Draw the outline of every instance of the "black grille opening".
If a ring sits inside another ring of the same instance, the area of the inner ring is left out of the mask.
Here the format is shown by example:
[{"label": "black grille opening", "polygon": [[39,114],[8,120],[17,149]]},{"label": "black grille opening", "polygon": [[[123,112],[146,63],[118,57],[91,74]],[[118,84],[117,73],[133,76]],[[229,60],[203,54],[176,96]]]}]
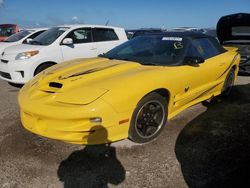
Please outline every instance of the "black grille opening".
[{"label": "black grille opening", "polygon": [[1,72],[0,70],[0,76],[2,76],[4,78],[11,79],[11,77],[9,73]]},{"label": "black grille opening", "polygon": [[1,62],[4,63],[8,63],[8,60],[1,59]]},{"label": "black grille opening", "polygon": [[50,82],[49,85],[51,87],[58,88],[62,88],[63,84],[55,82]]}]

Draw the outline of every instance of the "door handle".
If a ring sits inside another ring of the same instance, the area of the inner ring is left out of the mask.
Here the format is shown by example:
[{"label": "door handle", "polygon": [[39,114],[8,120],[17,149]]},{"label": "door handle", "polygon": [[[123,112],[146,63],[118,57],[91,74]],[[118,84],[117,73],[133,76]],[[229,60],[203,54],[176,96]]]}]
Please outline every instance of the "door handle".
[{"label": "door handle", "polygon": [[96,47],[91,47],[90,50],[96,50],[98,48]]},{"label": "door handle", "polygon": [[221,66],[225,65],[225,62],[223,62],[218,65]]}]

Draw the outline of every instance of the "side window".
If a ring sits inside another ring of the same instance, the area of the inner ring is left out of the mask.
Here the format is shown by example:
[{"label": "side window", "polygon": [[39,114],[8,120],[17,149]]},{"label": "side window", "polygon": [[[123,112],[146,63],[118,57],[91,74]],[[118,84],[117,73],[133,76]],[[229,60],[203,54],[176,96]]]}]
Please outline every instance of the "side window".
[{"label": "side window", "polygon": [[27,39],[33,39],[45,31],[45,30],[41,31],[36,32],[28,37],[28,38],[23,41],[24,44],[27,44]]},{"label": "side window", "polygon": [[95,42],[108,41],[110,41],[119,40],[116,34],[113,29],[100,28],[96,28],[94,32],[94,33],[93,37]]},{"label": "side window", "polygon": [[28,37],[29,38],[33,39],[45,31],[44,29],[43,31],[39,31],[35,33]]},{"label": "side window", "polygon": [[219,53],[223,53],[226,52],[226,51],[219,42],[216,38],[212,37],[211,36],[210,40],[213,44],[216,49],[217,49]]},{"label": "side window", "polygon": [[220,54],[221,53],[210,40],[209,38],[197,38],[192,41],[192,52],[193,54],[197,54],[200,57],[204,59],[207,59]]},{"label": "side window", "polygon": [[68,38],[72,38],[74,44],[87,43],[92,42],[92,32],[91,28],[80,28],[82,29],[77,29],[73,31],[72,31],[65,37]]}]

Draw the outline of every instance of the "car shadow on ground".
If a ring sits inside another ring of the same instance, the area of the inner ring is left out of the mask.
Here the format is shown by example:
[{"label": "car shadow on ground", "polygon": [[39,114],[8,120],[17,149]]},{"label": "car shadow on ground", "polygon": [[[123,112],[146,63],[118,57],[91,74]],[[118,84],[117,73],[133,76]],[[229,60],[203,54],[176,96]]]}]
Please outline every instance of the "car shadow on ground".
[{"label": "car shadow on ground", "polygon": [[[109,144],[103,144],[101,145],[88,145],[82,150],[74,151],[66,160],[62,161],[58,169],[57,173],[60,181],[64,182],[64,187],[67,188],[77,187],[92,188],[104,188],[108,187],[108,184],[118,185],[125,180],[125,170],[121,163],[117,158],[116,153],[116,149]],[[107,139],[107,131],[102,135]]]},{"label": "car shadow on ground", "polygon": [[175,151],[177,158],[181,165],[182,172],[185,180],[189,187],[202,188],[245,187],[250,187],[250,180],[249,176],[250,170],[250,84],[245,85],[234,86],[230,95],[226,98],[217,97],[216,102],[204,103],[207,107],[207,111],[206,111],[186,125],[179,135],[176,142]]}]

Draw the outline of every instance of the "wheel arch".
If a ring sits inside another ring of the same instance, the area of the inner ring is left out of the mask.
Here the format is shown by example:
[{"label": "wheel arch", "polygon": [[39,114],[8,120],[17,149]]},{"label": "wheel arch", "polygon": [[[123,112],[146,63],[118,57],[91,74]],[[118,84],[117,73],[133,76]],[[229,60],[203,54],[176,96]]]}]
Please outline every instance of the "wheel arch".
[{"label": "wheel arch", "polygon": [[155,89],[149,92],[145,95],[142,97],[142,98],[149,94],[154,92],[159,94],[160,95],[165,99],[166,99],[168,110],[168,114],[171,110],[172,105],[172,100],[170,91],[168,89],[164,88],[157,88],[159,89]]},{"label": "wheel arch", "polygon": [[165,99],[166,99],[167,103],[169,103],[170,98],[170,94],[169,90],[168,90],[164,88],[158,88],[160,89],[156,89],[150,92],[150,93],[155,92],[159,94]]},{"label": "wheel arch", "polygon": [[238,68],[236,67],[238,66],[234,65],[233,64],[232,69],[234,69],[234,71]]},{"label": "wheel arch", "polygon": [[59,64],[53,61],[47,61],[42,63],[41,63],[35,68],[33,72],[33,76],[35,76],[35,74],[38,68],[46,64],[53,64],[51,65]]}]

